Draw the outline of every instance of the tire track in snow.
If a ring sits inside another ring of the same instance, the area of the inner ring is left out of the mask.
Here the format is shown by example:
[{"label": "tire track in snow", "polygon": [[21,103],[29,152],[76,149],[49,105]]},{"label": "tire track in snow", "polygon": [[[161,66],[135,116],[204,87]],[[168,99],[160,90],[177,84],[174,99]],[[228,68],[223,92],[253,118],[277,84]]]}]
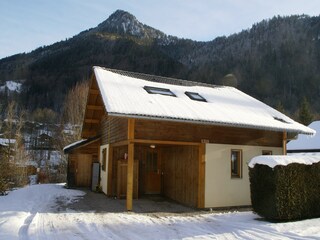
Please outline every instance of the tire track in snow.
[{"label": "tire track in snow", "polygon": [[31,224],[33,220],[38,213],[31,213],[25,220],[23,225],[20,227],[19,231],[18,235],[19,233],[19,239],[24,240],[28,240],[30,239],[28,235],[28,231]]}]

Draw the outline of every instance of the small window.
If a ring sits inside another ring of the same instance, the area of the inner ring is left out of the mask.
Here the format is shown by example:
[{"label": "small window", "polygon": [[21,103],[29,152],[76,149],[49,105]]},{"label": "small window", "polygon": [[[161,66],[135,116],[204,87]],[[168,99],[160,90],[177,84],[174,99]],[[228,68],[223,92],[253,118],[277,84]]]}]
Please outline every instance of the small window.
[{"label": "small window", "polygon": [[185,93],[189,98],[193,100],[207,102],[205,98],[200,95],[199,93],[193,92],[185,92]]},{"label": "small window", "polygon": [[144,89],[150,94],[158,94],[163,95],[176,97],[176,95],[169,89],[164,88],[160,88],[148,86],[144,86]]},{"label": "small window", "polygon": [[107,154],[107,150],[105,147],[102,151],[102,170],[105,171],[106,171],[106,166]]},{"label": "small window", "polygon": [[270,150],[262,150],[262,155],[272,155],[272,151]]},{"label": "small window", "polygon": [[241,178],[242,176],[242,150],[231,150],[231,177],[234,178]]}]

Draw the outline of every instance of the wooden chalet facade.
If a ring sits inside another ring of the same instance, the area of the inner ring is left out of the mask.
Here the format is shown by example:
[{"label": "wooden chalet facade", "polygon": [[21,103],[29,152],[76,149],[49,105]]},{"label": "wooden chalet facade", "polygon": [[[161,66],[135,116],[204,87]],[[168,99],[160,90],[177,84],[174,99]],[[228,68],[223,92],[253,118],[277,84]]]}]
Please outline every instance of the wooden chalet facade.
[{"label": "wooden chalet facade", "polygon": [[[145,194],[160,194],[186,205],[199,208],[242,206],[251,204],[247,163],[252,157],[263,154],[286,154],[287,137],[300,133],[313,134],[312,130],[297,123],[271,108],[233,88],[220,88],[210,85],[148,75],[94,67],[94,73],[91,80],[83,124],[82,135],[83,139],[97,138],[67,148],[69,162],[68,175],[68,184],[79,186],[76,179],[81,182],[78,172],[91,172],[90,163],[97,161],[101,164],[100,185],[104,193],[109,196],[126,197],[126,210],[132,210],[132,199]],[[230,91],[239,97],[234,100],[232,95],[223,91]],[[91,162],[84,159],[83,155],[91,155]],[[255,116],[254,112],[262,111],[265,107],[267,111]],[[252,117],[246,118],[247,109],[252,112]],[[174,96],[167,95],[171,89]],[[220,111],[215,122],[214,115]],[[218,104],[218,100],[229,105]],[[212,91],[218,91],[217,95],[211,94]],[[262,123],[256,121],[266,118]],[[239,114],[233,112],[239,108]],[[229,123],[227,119],[236,119]],[[256,126],[249,121],[257,122]],[[215,103],[218,107],[213,110]],[[176,112],[181,115],[173,116]],[[134,85],[137,81],[139,86]],[[249,105],[253,101],[254,105]]]}]

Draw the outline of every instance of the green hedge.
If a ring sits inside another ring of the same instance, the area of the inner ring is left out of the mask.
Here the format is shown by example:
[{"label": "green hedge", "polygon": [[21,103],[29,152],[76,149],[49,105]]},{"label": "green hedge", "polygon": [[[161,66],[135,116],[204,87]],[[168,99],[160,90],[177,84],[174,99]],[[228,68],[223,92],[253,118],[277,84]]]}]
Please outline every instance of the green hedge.
[{"label": "green hedge", "polygon": [[320,162],[310,165],[308,165],[293,163],[286,166],[277,166],[273,169],[265,165],[257,164],[253,168],[249,168],[250,185],[252,206],[254,212],[263,217],[270,220],[283,221],[297,220],[320,217]]}]

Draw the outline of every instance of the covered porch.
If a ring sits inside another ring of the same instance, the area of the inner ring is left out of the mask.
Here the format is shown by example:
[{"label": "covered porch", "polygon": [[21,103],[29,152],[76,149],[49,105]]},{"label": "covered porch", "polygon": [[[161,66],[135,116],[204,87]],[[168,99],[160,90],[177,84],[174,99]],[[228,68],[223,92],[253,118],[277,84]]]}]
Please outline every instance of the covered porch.
[{"label": "covered porch", "polygon": [[[135,119],[128,119],[128,140],[113,143],[108,145],[108,151],[100,151],[102,161],[107,158],[105,171],[106,179],[102,178],[102,184],[107,184],[106,190],[106,194],[111,197],[116,197],[122,199],[126,199],[126,209],[130,211],[133,209],[133,199],[141,198],[146,195],[157,195],[166,197],[190,207],[204,208],[204,200],[205,144],[201,143],[170,141],[135,139]],[[102,156],[108,152],[108,156]]]}]

